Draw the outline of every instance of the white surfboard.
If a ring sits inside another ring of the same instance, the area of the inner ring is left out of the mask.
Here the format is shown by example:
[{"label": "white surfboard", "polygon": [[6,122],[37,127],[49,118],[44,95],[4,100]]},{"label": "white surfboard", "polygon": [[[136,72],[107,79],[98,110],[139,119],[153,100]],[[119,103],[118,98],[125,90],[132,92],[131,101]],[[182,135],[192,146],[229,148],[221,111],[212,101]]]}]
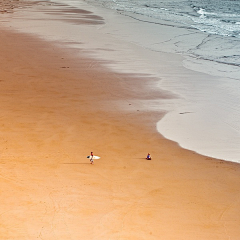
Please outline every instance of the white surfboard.
[{"label": "white surfboard", "polygon": [[[99,159],[101,158],[99,156],[95,156],[94,154],[93,158],[94,160]],[[91,156],[88,156],[86,157],[90,159]]]}]

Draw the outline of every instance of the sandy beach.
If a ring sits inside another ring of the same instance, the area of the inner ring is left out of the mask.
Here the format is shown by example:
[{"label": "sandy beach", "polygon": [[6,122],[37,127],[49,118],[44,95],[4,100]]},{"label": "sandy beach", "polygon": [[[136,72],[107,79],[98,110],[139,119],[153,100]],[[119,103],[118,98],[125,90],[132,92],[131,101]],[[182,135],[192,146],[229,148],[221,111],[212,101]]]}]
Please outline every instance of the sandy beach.
[{"label": "sandy beach", "polygon": [[[56,239],[61,240],[75,239],[96,240],[116,239],[137,240],[143,239],[186,240],[238,240],[240,235],[240,169],[239,164],[206,157],[181,148],[177,144],[162,137],[156,130],[156,123],[166,112],[143,111],[136,103],[143,91],[140,84],[145,78],[112,72],[102,66],[101,61],[83,56],[77,59],[73,53],[74,49],[60,48],[56,44],[42,41],[36,37],[2,28],[0,36],[0,101],[1,107],[0,124],[1,140],[0,165],[0,185],[1,189],[0,214],[0,239],[7,240],[43,239],[48,240]],[[86,157],[92,151],[101,158],[92,165]],[[119,111],[114,102],[118,102],[128,111]],[[162,91],[162,99],[172,97],[169,93]],[[151,162],[144,159],[149,151],[152,156]],[[131,88],[138,81],[140,88]]]}]

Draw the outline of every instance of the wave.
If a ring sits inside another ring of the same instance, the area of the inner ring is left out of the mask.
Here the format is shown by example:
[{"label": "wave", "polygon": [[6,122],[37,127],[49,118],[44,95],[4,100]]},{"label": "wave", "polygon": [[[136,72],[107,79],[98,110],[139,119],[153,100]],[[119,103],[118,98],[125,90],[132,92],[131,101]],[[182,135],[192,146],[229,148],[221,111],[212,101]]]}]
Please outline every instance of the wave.
[{"label": "wave", "polygon": [[[240,16],[237,12],[222,12],[218,9],[211,5],[208,9],[199,3],[209,0],[189,1],[179,1],[177,7],[176,1],[172,2],[167,1],[141,0],[136,1],[134,0],[129,1],[125,0],[99,0],[96,2],[93,0],[84,0],[88,2],[93,1],[98,4],[101,3],[105,8],[109,8],[119,12],[121,14],[129,16],[140,21],[180,28],[185,28],[189,30],[194,29],[208,34],[205,41],[194,48],[193,46],[188,50],[178,49],[179,52],[190,54],[196,58],[217,63],[221,65],[230,65],[239,68],[240,64],[240,54],[239,50],[240,44],[240,22],[238,16]],[[181,42],[181,38],[180,36],[179,42]]]},{"label": "wave", "polygon": [[237,22],[232,23],[232,22],[225,21],[215,18],[210,18],[205,15],[202,11],[200,17],[191,17],[192,21],[195,23],[190,26],[197,28],[198,30],[212,34],[221,35],[223,36],[240,37],[240,24],[237,24]]},{"label": "wave", "polygon": [[[131,1],[121,0],[99,0],[97,3],[105,7],[121,12],[126,13],[131,13],[140,15],[145,16],[157,21],[158,20],[171,21],[176,23],[181,24],[186,27],[193,27],[201,31],[206,32],[210,34],[214,34],[218,35],[235,37],[240,38],[240,21],[239,23],[240,16],[237,10],[234,12],[229,12],[228,7],[223,4],[219,3],[227,9],[224,13],[224,7],[223,10],[217,7],[217,4],[210,4],[207,0],[203,1],[194,2],[193,0],[189,3],[188,1],[170,2],[166,1],[146,0]],[[97,2],[93,0],[87,0],[85,1],[95,3]],[[203,7],[204,5],[209,6],[209,9]]]}]

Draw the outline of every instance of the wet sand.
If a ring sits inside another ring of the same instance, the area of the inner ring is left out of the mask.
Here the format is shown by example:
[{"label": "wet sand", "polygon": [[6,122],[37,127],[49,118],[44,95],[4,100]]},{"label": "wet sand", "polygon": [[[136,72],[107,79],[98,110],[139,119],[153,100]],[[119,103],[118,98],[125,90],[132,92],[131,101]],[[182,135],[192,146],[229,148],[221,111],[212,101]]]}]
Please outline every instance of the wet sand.
[{"label": "wet sand", "polygon": [[[75,59],[72,50],[60,48],[55,45],[30,36],[1,29],[0,40],[0,102],[1,106],[0,125],[1,132],[0,185],[1,189],[0,214],[0,239],[64,239],[121,239],[214,240],[239,240],[240,226],[240,169],[238,164],[205,157],[181,148],[175,143],[163,138],[156,130],[156,122],[166,113],[142,111],[136,103],[142,88],[131,90],[135,81],[146,81],[142,78],[111,72],[103,68],[99,60],[84,57]],[[92,165],[86,157],[91,151],[102,157]],[[120,103],[127,111],[116,108],[115,102]],[[151,161],[144,160],[148,152],[153,156]],[[162,99],[172,97],[162,91]]]}]

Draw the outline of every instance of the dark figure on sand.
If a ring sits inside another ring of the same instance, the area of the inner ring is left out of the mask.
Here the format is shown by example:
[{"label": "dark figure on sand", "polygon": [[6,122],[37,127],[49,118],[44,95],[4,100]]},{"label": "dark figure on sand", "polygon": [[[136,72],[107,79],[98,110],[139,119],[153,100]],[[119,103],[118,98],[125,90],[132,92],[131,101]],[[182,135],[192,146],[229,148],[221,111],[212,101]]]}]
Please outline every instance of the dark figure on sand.
[{"label": "dark figure on sand", "polygon": [[146,158],[147,160],[151,160],[151,156],[149,152]]},{"label": "dark figure on sand", "polygon": [[93,156],[93,152],[91,152],[90,159],[90,163],[93,164],[94,164]]}]

